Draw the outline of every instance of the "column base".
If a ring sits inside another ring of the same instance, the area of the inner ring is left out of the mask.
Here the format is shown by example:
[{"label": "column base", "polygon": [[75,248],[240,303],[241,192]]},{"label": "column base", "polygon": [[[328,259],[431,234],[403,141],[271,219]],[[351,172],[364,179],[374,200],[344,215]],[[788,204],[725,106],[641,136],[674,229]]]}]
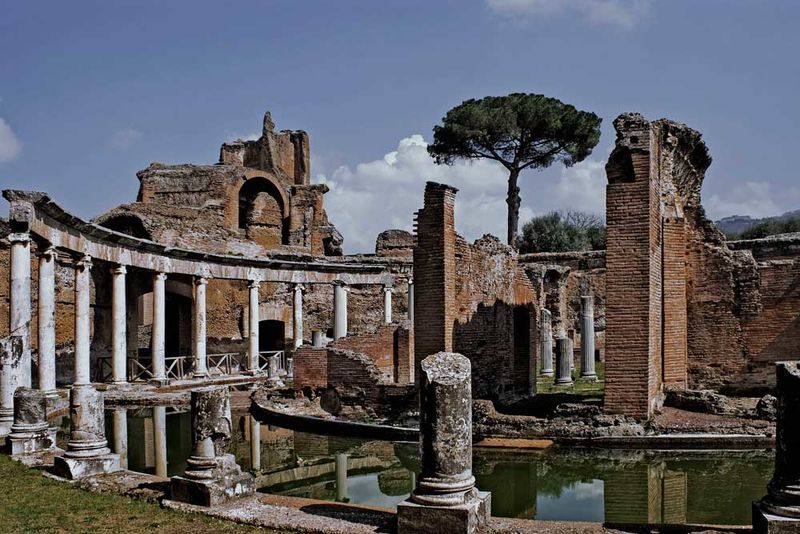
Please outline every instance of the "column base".
[{"label": "column base", "polygon": [[166,386],[170,384],[170,380],[167,378],[152,378],[148,380],[148,384],[153,385],[157,387],[161,387]]},{"label": "column base", "polygon": [[57,427],[47,427],[41,430],[22,432],[13,431],[7,438],[8,448],[12,456],[24,455],[46,450],[51,450],[55,448]]},{"label": "column base", "polygon": [[769,511],[771,507],[767,501],[769,498],[767,497],[759,501],[754,502],[752,507],[753,534],[795,534],[800,531],[800,517],[786,517],[774,514]]},{"label": "column base", "polygon": [[397,506],[397,534],[435,534],[450,533],[459,534],[463,533],[476,534],[488,532],[488,521],[491,515],[491,493],[473,490],[470,496],[465,503],[453,506],[433,506],[421,505],[408,500],[404,501]]},{"label": "column base", "polygon": [[192,374],[192,378],[195,379],[201,380],[202,379],[209,379],[212,375],[207,371],[203,372],[196,372]]},{"label": "column base", "polygon": [[599,380],[597,375],[595,374],[591,374],[593,375],[581,375],[579,378],[580,381],[593,382],[595,382]]},{"label": "column base", "polygon": [[131,388],[131,383],[126,381],[119,382],[111,382],[106,385],[106,390],[123,390]]},{"label": "column base", "polygon": [[11,427],[13,424],[13,414],[9,417],[0,417],[0,438],[8,436],[11,432]]},{"label": "column base", "polygon": [[568,379],[556,379],[554,383],[555,386],[570,386],[574,385],[574,381],[570,378]]},{"label": "column base", "polygon": [[555,373],[553,372],[555,371],[541,371],[540,374],[541,376],[548,377],[553,377]]},{"label": "column base", "polygon": [[110,473],[115,472],[120,470],[120,459],[118,454],[110,453],[92,457],[80,458],[62,456],[54,457],[53,473],[64,478],[74,480],[85,477]]},{"label": "column base", "polygon": [[207,507],[215,506],[234,499],[250,495],[255,492],[255,478],[250,474],[242,471],[235,461],[233,455],[227,454],[215,459],[217,465],[207,473],[212,478],[195,478],[187,476],[175,476],[171,478],[171,500]]}]

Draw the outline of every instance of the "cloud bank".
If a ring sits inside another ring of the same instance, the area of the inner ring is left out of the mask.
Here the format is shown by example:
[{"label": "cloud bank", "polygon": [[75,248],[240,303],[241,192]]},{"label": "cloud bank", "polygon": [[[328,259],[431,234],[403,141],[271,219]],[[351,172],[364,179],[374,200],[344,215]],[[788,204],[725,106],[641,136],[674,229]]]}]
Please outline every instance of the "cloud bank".
[{"label": "cloud bank", "polygon": [[[507,171],[497,163],[485,160],[459,162],[451,166],[436,165],[426,151],[427,143],[421,135],[415,134],[400,140],[396,149],[376,160],[337,168],[330,175],[320,174],[316,176],[316,182],[328,184],[330,192],[325,195],[325,207],[330,219],[344,236],[344,248],[347,253],[374,252],[376,234],[394,227],[412,232],[414,212],[421,208],[425,181],[446,183],[459,189],[456,199],[456,228],[467,240],[474,240],[488,232],[503,239],[506,234],[506,205]],[[521,177],[523,203],[520,214],[521,223],[534,216],[554,209],[578,209],[600,213],[604,212],[605,175],[602,161],[588,160],[569,169],[555,168],[539,173],[529,171]]]},{"label": "cloud bank", "polygon": [[604,26],[614,26],[626,29],[633,29],[648,13],[652,0],[486,0],[487,4],[491,10],[500,15],[515,19],[543,19],[564,15],[583,18],[592,24]]},{"label": "cloud bank", "polygon": [[23,146],[8,123],[2,118],[0,118],[0,163],[14,160],[20,153]]}]

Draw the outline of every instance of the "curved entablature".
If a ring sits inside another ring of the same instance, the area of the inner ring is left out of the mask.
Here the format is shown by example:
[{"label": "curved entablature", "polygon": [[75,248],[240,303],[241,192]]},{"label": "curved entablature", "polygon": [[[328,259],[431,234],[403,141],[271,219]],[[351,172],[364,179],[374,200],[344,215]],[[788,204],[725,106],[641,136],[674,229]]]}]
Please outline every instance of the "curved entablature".
[{"label": "curved entablature", "polygon": [[278,258],[250,258],[238,256],[203,253],[164,245],[145,239],[138,238],[87,222],[65,211],[44,193],[4,189],[3,195],[11,204],[10,224],[13,232],[29,232],[55,247],[80,255],[87,255],[98,260],[160,272],[234,280],[256,280],[268,282],[307,283],[329,283],[339,280],[349,285],[372,284],[391,284],[393,278],[386,271],[387,265],[371,263],[367,264],[331,263],[312,260],[306,261]]}]

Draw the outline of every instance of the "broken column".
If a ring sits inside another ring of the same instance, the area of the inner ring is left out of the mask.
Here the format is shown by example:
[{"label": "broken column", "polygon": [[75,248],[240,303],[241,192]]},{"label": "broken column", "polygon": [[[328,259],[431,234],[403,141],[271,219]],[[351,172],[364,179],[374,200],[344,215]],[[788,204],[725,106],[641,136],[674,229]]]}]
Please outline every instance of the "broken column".
[{"label": "broken column", "polygon": [[312,331],[312,346],[316,348],[324,347],[323,346],[323,339],[322,332],[317,330],[313,330],[315,331]]},{"label": "broken column", "polygon": [[233,455],[227,453],[232,431],[231,414],[228,387],[218,386],[192,390],[191,395],[192,442],[193,451],[187,462],[187,467],[183,476],[175,476],[171,478],[172,500],[203,506],[214,506],[235,498],[252,494],[255,490],[255,480],[253,476],[242,472]]},{"label": "broken column", "polygon": [[472,427],[471,364],[465,356],[451,352],[440,352],[424,359],[420,365],[420,434],[421,472],[416,486],[409,499],[397,506],[398,533],[470,533],[486,531],[490,508],[490,494],[477,491],[472,473]]},{"label": "broken column", "polygon": [[70,479],[113,472],[120,469],[119,455],[110,453],[105,435],[104,401],[102,394],[89,385],[74,385],[70,392],[70,435],[66,451],[63,456],[55,458],[53,470],[57,475]]},{"label": "broken column", "polygon": [[0,436],[6,436],[9,432],[14,420],[14,393],[17,387],[16,378],[16,374],[18,369],[21,364],[24,350],[24,341],[22,336],[10,336],[0,340]]},{"label": "broken column", "polygon": [[800,424],[800,362],[778,362],[776,366],[777,378],[777,401],[775,468],[773,477],[767,486],[768,494],[759,501],[753,504],[753,533],[758,534],[780,534],[800,531]]},{"label": "broken column", "polygon": [[595,346],[594,315],[594,296],[581,296],[581,303],[581,372],[580,376],[581,380],[596,381],[597,377],[595,370],[595,356],[594,358]]},{"label": "broken column", "polygon": [[572,354],[570,341],[562,331],[559,334],[556,340],[556,375],[554,384],[561,386],[568,386],[573,384],[571,373]]},{"label": "broken column", "polygon": [[541,374],[544,376],[553,376],[554,372],[553,365],[553,346],[552,323],[552,316],[550,311],[546,309],[541,309],[541,338],[540,342],[541,350]]},{"label": "broken column", "polygon": [[49,428],[46,418],[46,399],[44,391],[21,387],[14,394],[14,420],[8,440],[11,454],[17,456],[55,448],[56,428]]}]

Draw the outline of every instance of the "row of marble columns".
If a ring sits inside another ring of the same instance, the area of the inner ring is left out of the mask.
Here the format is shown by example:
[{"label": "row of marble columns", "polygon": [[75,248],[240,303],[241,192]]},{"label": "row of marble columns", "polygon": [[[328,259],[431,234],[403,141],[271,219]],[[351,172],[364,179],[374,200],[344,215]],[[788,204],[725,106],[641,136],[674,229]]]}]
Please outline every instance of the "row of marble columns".
[{"label": "row of marble columns", "polygon": [[[31,305],[30,236],[24,232],[8,236],[11,243],[10,296],[10,333],[24,338],[23,359],[13,368],[2,366],[3,391],[1,395],[0,418],[13,409],[13,393],[17,387],[31,387],[31,352],[30,345]],[[38,256],[38,342],[39,352],[38,377],[39,389],[49,393],[55,392],[56,384],[55,359],[55,249],[51,246],[42,248]],[[90,352],[91,338],[91,313],[90,304],[92,257],[86,255],[75,262],[74,343],[74,385],[91,384]],[[127,349],[128,345],[126,287],[126,265],[112,266],[111,368],[113,385],[127,383]],[[152,378],[155,383],[165,383],[167,379],[165,356],[166,318],[165,301],[166,272],[155,272],[152,283],[152,332],[151,336]],[[206,295],[207,277],[197,275],[194,279],[194,376],[200,378],[208,376],[206,345]],[[259,280],[250,280],[249,285],[249,310],[247,371],[253,373],[259,371]],[[347,286],[340,282],[334,282],[334,339],[347,336]],[[295,349],[303,343],[303,284],[295,284],[293,288],[293,336]],[[392,323],[392,287],[384,286],[384,323]],[[413,285],[409,282],[409,317],[413,317]]]},{"label": "row of marble columns", "polygon": [[[572,341],[561,328],[556,338],[555,355],[555,370],[554,363],[552,313],[546,309],[541,309],[540,328],[541,336],[540,345],[541,363],[540,374],[544,376],[555,376],[555,385],[572,385],[573,353]],[[581,373],[580,378],[584,380],[597,380],[595,366],[594,296],[581,296],[580,322],[581,328]]]}]

